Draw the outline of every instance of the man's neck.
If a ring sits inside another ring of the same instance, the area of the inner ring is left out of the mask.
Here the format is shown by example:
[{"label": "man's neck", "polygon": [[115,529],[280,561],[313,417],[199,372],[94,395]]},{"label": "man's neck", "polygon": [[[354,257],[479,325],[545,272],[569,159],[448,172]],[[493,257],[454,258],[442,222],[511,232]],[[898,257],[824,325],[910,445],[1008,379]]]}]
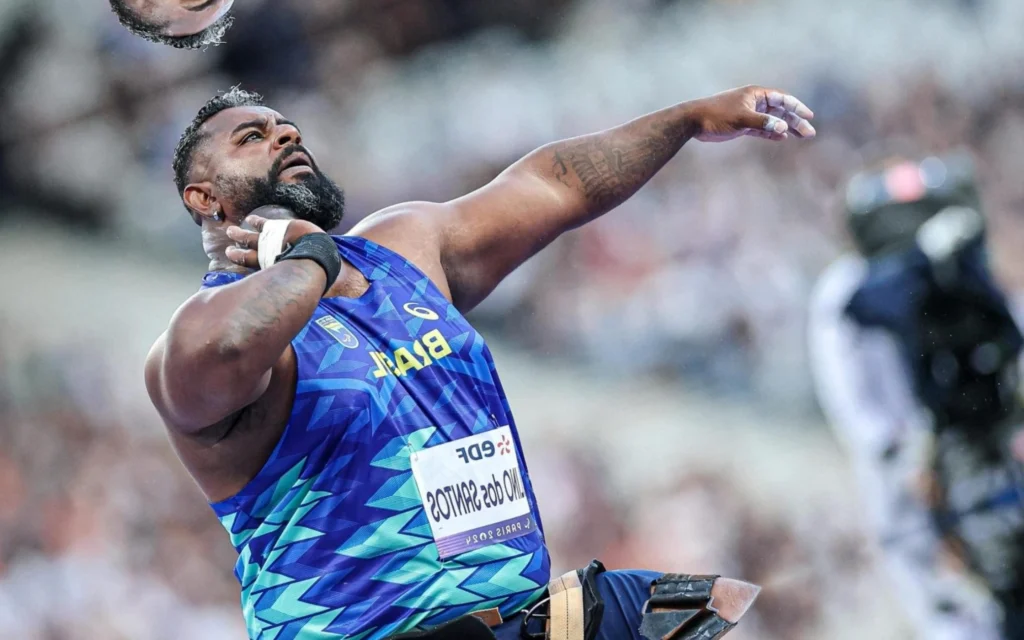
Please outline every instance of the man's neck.
[{"label": "man's neck", "polygon": [[233,262],[226,257],[226,249],[235,244],[226,234],[226,226],[209,226],[205,223],[202,230],[202,240],[204,251],[210,260],[208,271],[213,272],[220,272],[251,273],[250,269]]}]

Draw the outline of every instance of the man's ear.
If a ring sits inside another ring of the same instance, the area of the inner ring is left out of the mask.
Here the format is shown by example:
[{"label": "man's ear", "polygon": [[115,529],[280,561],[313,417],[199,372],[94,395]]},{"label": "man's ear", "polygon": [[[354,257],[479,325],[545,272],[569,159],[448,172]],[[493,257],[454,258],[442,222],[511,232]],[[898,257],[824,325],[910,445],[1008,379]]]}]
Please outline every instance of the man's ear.
[{"label": "man's ear", "polygon": [[205,220],[218,222],[224,219],[221,207],[217,201],[216,197],[212,195],[212,184],[208,182],[189,184],[182,195],[183,202],[192,214],[195,221],[200,225]]}]

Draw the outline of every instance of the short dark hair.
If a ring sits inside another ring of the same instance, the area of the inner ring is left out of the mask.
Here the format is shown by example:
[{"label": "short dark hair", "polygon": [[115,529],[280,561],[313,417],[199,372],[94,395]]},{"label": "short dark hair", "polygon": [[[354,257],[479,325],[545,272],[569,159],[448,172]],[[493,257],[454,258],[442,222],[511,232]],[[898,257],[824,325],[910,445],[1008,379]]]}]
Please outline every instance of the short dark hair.
[{"label": "short dark hair", "polygon": [[181,49],[200,49],[208,46],[222,44],[223,36],[233,23],[233,19],[229,15],[225,15],[205,29],[195,34],[183,36],[169,36],[163,32],[167,25],[163,23],[146,20],[136,11],[129,7],[126,0],[110,0],[111,8],[123,26],[127,28],[130,32],[152,42],[164,44]]},{"label": "short dark hair", "polygon": [[206,136],[201,131],[202,127],[210,118],[227,109],[239,107],[265,107],[262,96],[258,94],[243,90],[238,85],[228,91],[212,98],[202,107],[193,120],[183,133],[175,150],[172,164],[175,182],[179,195],[183,195],[189,181],[196,151]]}]

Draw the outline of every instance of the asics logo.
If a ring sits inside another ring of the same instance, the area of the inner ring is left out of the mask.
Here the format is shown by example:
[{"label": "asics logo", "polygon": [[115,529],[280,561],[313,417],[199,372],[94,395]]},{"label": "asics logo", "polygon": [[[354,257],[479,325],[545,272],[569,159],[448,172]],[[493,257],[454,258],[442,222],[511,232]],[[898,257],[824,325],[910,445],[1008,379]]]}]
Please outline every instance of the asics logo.
[{"label": "asics logo", "polygon": [[414,302],[409,302],[403,305],[403,309],[409,314],[421,319],[431,321],[439,319],[439,315],[434,311],[426,307],[418,306]]}]

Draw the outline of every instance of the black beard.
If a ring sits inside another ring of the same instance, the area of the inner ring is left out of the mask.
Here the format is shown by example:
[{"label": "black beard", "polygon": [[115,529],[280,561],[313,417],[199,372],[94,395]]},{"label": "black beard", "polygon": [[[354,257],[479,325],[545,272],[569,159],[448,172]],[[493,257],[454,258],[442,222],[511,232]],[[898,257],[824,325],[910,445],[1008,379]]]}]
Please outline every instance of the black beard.
[{"label": "black beard", "polygon": [[326,231],[330,231],[339,225],[344,215],[345,201],[344,191],[316,167],[311,167],[312,173],[302,176],[297,184],[289,184],[280,182],[280,166],[287,157],[302,149],[294,147],[285,151],[274,164],[267,177],[242,179],[220,178],[221,188],[236,204],[239,211],[250,212],[262,206],[275,205],[290,209],[297,218],[311,222]]}]

